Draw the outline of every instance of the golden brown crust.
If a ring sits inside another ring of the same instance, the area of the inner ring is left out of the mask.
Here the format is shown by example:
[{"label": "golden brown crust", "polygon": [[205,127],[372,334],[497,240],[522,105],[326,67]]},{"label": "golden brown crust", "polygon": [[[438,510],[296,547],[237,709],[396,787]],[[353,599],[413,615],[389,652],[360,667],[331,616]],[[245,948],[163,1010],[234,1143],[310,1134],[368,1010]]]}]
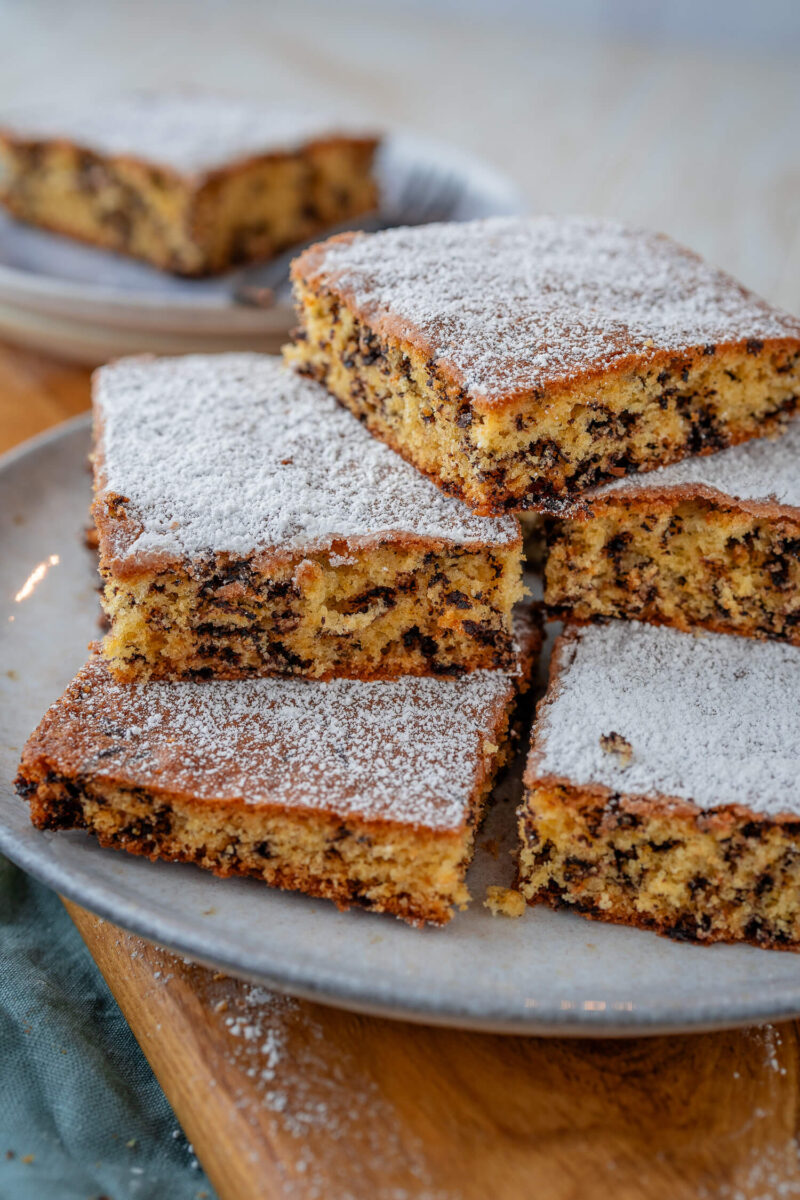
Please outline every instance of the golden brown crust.
[{"label": "golden brown crust", "polygon": [[628,813],[641,818],[664,815],[695,822],[699,828],[722,835],[742,824],[757,824],[765,827],[798,825],[798,814],[789,813],[766,817],[743,804],[732,803],[719,808],[705,810],[688,800],[655,792],[647,795],[620,793],[602,786],[577,786],[566,777],[546,773],[529,775],[530,759],[524,777],[524,788],[564,789],[566,803],[577,810],[588,809],[603,811],[611,807],[615,815]]},{"label": "golden brown crust", "polygon": [[526,901],[531,906],[542,904],[554,910],[575,912],[590,920],[653,932],[674,941],[692,942],[699,945],[718,944],[749,944],[757,948],[797,953],[800,949],[800,943],[788,943],[779,939],[751,936],[738,936],[716,933],[712,936],[704,935],[702,931],[692,930],[690,926],[658,919],[650,914],[635,914],[623,911],[602,909],[586,901],[577,903],[569,901],[557,894],[544,890]]},{"label": "golden brown crust", "polygon": [[[586,521],[602,516],[604,512],[619,508],[640,513],[644,516],[652,512],[665,512],[685,501],[704,500],[722,512],[739,512],[758,518],[775,519],[786,518],[800,523],[800,509],[792,505],[782,504],[768,498],[756,499],[735,497],[702,483],[696,483],[662,487],[645,472],[641,477],[630,477],[624,492],[595,495],[591,490],[583,495],[549,503],[547,512],[554,517],[580,521]],[[730,445],[743,444],[748,439]],[[707,454],[717,453],[710,449]]]},{"label": "golden brown crust", "polygon": [[[412,349],[435,363],[436,372],[450,388],[460,389],[465,386],[464,374],[453,362],[441,356],[432,339],[416,324],[398,312],[383,310],[359,302],[357,288],[344,283],[324,267],[326,255],[332,246],[350,244],[357,239],[369,236],[359,232],[346,232],[331,237],[308,248],[294,260],[291,270],[292,280],[315,292],[325,291],[333,295],[353,312],[358,321],[382,338],[402,350]],[[599,379],[614,380],[639,372],[669,367],[678,359],[687,364],[696,364],[708,354],[704,343],[679,349],[641,346],[616,359],[612,365],[600,360],[586,362],[582,369],[565,376],[555,371],[537,388],[510,388],[488,395],[476,394],[471,397],[472,407],[479,412],[496,412],[505,408],[531,407],[544,409],[561,403],[579,386],[585,386]],[[800,320],[795,335],[759,338],[760,347],[767,355],[800,351]],[[715,352],[740,357],[747,353],[749,339],[746,335],[715,344]],[[699,264],[703,260],[681,247],[682,254]],[[739,289],[741,285],[729,279],[730,286]]]},{"label": "golden brown crust", "polygon": [[[510,723],[518,692],[526,691],[543,636],[538,612],[525,615],[518,623],[520,653],[518,689],[510,680],[479,711],[480,743],[466,761],[472,779],[454,822],[439,824],[441,813],[422,804],[405,813],[377,798],[364,807],[362,791],[371,787],[356,776],[352,796],[324,775],[304,801],[299,782],[284,802],[269,791],[297,748],[300,727],[295,723],[283,732],[287,744],[269,745],[262,730],[258,746],[237,741],[234,761],[222,763],[216,750],[209,759],[207,737],[198,725],[195,701],[210,693],[184,685],[190,722],[171,693],[162,712],[152,686],[143,693],[108,684],[100,659],[88,664],[25,744],[16,785],[30,805],[32,822],[40,829],[87,829],[104,845],[168,861],[192,862],[219,875],[249,875],[276,886],[330,899],[342,908],[355,904],[398,916],[412,924],[444,924],[468,897],[462,879],[472,852],[473,834],[496,774],[508,759],[512,737]],[[351,733],[343,732],[341,701],[331,717],[351,759],[359,755],[359,698],[344,705],[356,723]],[[215,738],[226,754],[237,735],[235,714],[227,720],[212,718]],[[415,736],[404,708],[398,748]],[[232,776],[244,790],[231,795]],[[426,704],[422,720],[428,725],[432,708]],[[384,737],[390,741],[396,731],[387,725]],[[154,720],[159,733],[144,732]]]},{"label": "golden brown crust", "polygon": [[45,150],[58,146],[80,153],[91,154],[109,161],[129,164],[148,169],[155,169],[171,176],[174,180],[188,185],[198,190],[215,181],[226,178],[248,168],[269,162],[295,158],[323,148],[359,148],[366,154],[373,156],[381,142],[380,136],[355,136],[336,134],[309,139],[294,149],[275,149],[260,154],[238,157],[222,165],[189,174],[181,172],[167,163],[156,163],[146,158],[131,154],[102,154],[91,146],[66,137],[33,138],[15,134],[12,129],[0,127],[0,143],[10,148]]}]

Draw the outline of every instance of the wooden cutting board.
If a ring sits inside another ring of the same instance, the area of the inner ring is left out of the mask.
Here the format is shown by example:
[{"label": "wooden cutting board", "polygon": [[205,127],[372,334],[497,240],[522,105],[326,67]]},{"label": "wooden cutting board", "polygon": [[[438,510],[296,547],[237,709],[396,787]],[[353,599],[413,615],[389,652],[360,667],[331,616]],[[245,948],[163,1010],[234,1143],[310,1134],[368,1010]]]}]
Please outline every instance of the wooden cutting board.
[{"label": "wooden cutting board", "polygon": [[68,903],[67,907],[134,1032],[221,1200],[345,1200],[652,1200],[768,1200],[800,1195],[797,1141],[798,1039],[794,1025],[700,1035],[622,1040],[540,1039],[472,1034],[365,1017],[270,994],[181,960]]},{"label": "wooden cutting board", "polygon": [[[798,1025],[690,1036],[615,1041],[517,1038],[471,1034],[368,1018],[278,996],[194,966],[67,903],[69,910],[138,1039],[221,1200],[608,1200],[776,1200],[800,1196]],[[0,452],[88,406],[87,372],[0,346]]]}]

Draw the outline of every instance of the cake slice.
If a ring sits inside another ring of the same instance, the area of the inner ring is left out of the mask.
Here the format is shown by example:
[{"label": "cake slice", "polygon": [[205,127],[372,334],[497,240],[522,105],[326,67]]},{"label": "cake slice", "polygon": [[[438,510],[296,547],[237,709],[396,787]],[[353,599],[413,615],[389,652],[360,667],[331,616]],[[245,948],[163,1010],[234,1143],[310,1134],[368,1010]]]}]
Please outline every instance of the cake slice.
[{"label": "cake slice", "polygon": [[131,94],[87,105],[29,109],[0,120],[0,202],[17,218],[92,244],[134,256],[166,271],[193,276],[219,272],[235,264],[270,258],[279,251],[376,207],[377,189],[372,170],[377,138],[338,131],[322,116],[267,109],[248,103],[200,93]]},{"label": "cake slice", "polygon": [[509,753],[510,720],[518,692],[526,689],[542,636],[537,621],[522,617],[518,626],[519,658],[513,673],[478,671],[458,679],[412,678],[380,682],[335,679],[327,683],[279,678],[197,684],[183,682],[117,683],[100,656],[94,656],[45,716],[24,749],[16,788],[30,803],[32,821],[41,829],[88,829],[103,845],[172,861],[193,862],[220,875],[251,875],[275,886],[394,914],[413,924],[446,922],[469,898],[463,877],[472,854],[474,833],[494,777]]},{"label": "cake slice", "polygon": [[755,440],[706,457],[691,458],[642,476],[627,477],[588,493],[570,508],[571,516],[552,523],[546,570],[546,601],[557,614],[581,621],[604,617],[634,618],[683,628],[698,627],[762,638],[780,638],[800,645],[800,420],[794,419],[781,438]]},{"label": "cake slice", "polygon": [[796,728],[800,699],[800,648],[715,634],[697,636],[649,624],[615,622],[605,625],[570,627],[555,645],[548,693],[539,705],[520,812],[520,888],[528,901],[566,907],[590,917],[652,929],[677,938],[702,942],[743,941],[766,947],[800,949],[800,772]]},{"label": "cake slice", "polygon": [[605,221],[573,217],[507,218],[342,235],[307,249],[292,266],[300,326],[286,357],[297,369],[319,380],[372,430],[441,486],[484,514],[536,507],[545,511],[554,498],[581,491],[606,478],[644,470],[774,431],[796,409],[800,395],[800,322],[775,309],[667,237]]},{"label": "cake slice", "polygon": [[95,518],[98,529],[104,607],[112,627],[102,646],[112,672],[121,680],[143,677],[232,679],[278,672],[315,677],[389,677],[401,674],[454,674],[478,668],[509,668],[513,662],[511,611],[521,596],[521,535],[516,518],[482,519],[437,488],[370,435],[317,384],[290,371],[277,359],[253,353],[160,359],[130,358],[100,369],[95,376]]}]

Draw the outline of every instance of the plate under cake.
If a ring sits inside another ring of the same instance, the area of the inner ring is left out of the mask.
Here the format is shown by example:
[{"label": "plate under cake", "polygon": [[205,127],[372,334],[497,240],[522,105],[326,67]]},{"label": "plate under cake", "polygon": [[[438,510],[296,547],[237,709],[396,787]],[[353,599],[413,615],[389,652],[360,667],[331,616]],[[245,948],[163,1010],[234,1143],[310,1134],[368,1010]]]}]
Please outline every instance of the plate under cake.
[{"label": "plate under cake", "polygon": [[800,321],[772,307],[668,237],[606,221],[576,217],[506,218],[341,235],[307,249],[292,266],[300,328],[285,355],[297,369],[318,379],[381,437],[437,482],[484,514],[540,507],[611,477],[644,470],[774,431],[797,406],[800,395]]},{"label": "plate under cake", "polygon": [[608,617],[633,618],[685,628],[698,627],[764,638],[778,638],[800,643],[800,422],[794,418],[781,438],[754,440],[710,456],[694,458],[639,476],[627,477],[588,492],[571,506],[568,517],[551,523],[546,571],[546,601],[557,614],[577,621]]},{"label": "plate under cake", "polygon": [[612,622],[605,625],[570,626],[555,645],[548,692],[538,707],[520,814],[520,887],[527,900],[571,909],[597,919],[628,924],[699,942],[744,941],[766,947],[800,949],[800,758],[797,751],[796,719],[800,704],[800,648],[717,634],[696,635],[636,622]]},{"label": "plate under cake", "polygon": [[542,640],[537,616],[523,612],[517,619],[517,662],[510,673],[478,671],[457,679],[408,677],[380,682],[337,679],[326,682],[273,678],[242,681],[118,683],[96,654],[47,713],[23,751],[16,788],[30,801],[32,822],[42,829],[86,828],[105,845],[172,861],[194,862],[221,875],[251,875],[277,886],[397,915],[412,923],[444,924],[470,898],[463,879],[473,851],[474,834],[496,774],[508,758],[512,737],[511,720],[519,693],[526,691]]},{"label": "plate under cake", "polygon": [[221,271],[234,264],[261,260],[377,207],[377,188],[372,169],[377,142],[374,136],[337,130],[324,115],[275,110],[221,96],[189,93],[134,93],[81,105],[28,108],[0,119],[0,201],[13,215],[29,223],[138,258],[175,274],[197,276]]},{"label": "plate under cake", "polygon": [[513,660],[511,608],[522,596],[521,535],[516,518],[482,519],[436,487],[369,434],[320,387],[265,355],[237,354],[163,359],[126,359],[100,369],[95,376],[95,504],[105,609],[112,625],[103,650],[116,677],[239,678],[276,672],[309,676],[389,677],[401,674],[457,674],[467,669],[511,667]]}]

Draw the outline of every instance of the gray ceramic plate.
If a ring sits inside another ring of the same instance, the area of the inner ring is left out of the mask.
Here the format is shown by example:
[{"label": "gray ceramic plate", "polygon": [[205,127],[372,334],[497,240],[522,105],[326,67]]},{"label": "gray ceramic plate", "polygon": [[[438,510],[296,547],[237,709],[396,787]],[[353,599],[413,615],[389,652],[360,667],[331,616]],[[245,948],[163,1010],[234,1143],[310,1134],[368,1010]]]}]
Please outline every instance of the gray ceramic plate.
[{"label": "gray ceramic plate", "polygon": [[493,919],[481,903],[487,882],[510,882],[510,858],[504,849],[490,853],[487,840],[511,845],[516,782],[505,781],[469,881],[475,901],[444,930],[415,931],[390,918],[358,912],[340,913],[330,904],[270,890],[253,880],[219,880],[193,867],[156,863],[99,848],[83,833],[42,834],[30,827],[26,807],[14,794],[11,783],[24,739],[85,658],[87,643],[98,635],[93,562],[81,543],[89,499],[87,419],[81,417],[11,454],[0,467],[0,850],[59,892],[125,927],[195,959],[274,988],[360,1010],[421,1021],[497,1031],[597,1035],[709,1028],[800,1015],[800,956],[733,947],[697,948],[636,931],[591,923],[571,914],[530,909],[521,920]]}]

